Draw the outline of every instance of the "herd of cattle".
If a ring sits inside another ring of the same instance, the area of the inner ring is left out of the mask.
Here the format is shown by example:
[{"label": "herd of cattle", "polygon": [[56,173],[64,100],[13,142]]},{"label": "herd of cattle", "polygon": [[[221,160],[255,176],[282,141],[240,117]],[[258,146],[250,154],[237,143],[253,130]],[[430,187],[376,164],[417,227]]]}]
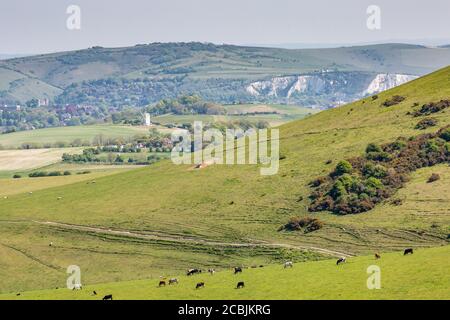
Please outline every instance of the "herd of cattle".
[{"label": "herd of cattle", "polygon": [[[203,270],[195,268],[193,269],[189,269],[185,275],[190,276],[197,274],[201,274]],[[179,284],[178,278],[170,278],[168,281],[168,285]],[[284,268],[293,268],[293,261],[286,261],[284,264]],[[242,273],[243,271],[242,267],[234,267],[233,272],[235,274]],[[243,281],[239,281],[236,286],[236,289],[240,289],[245,287],[245,283]],[[167,283],[164,277],[159,282],[158,287],[165,287]],[[342,257],[336,261],[336,266],[346,262],[346,258]],[[195,287],[195,289],[204,288],[205,286],[205,282],[198,282]],[[404,250],[404,255],[413,254],[413,248],[409,248]],[[374,253],[375,259],[381,259],[381,255],[378,253]],[[214,275],[216,269],[208,269],[208,273]],[[264,267],[261,264],[260,267]]]},{"label": "herd of cattle", "polygon": [[[166,284],[171,285],[179,284],[179,280],[176,278],[171,278],[167,281],[165,277],[161,277],[161,279],[159,282],[158,287],[165,287]],[[201,269],[193,268],[195,269],[189,269],[185,275],[190,276],[203,273]],[[234,267],[233,272],[235,275],[243,272],[243,267]],[[238,281],[235,289],[241,289],[245,287],[245,283],[242,281]],[[284,268],[292,268],[294,264],[292,261],[286,261],[284,264]],[[205,282],[203,281],[196,284],[195,289],[205,288]],[[408,248],[404,250],[403,255],[413,254],[413,248]],[[346,262],[346,258],[342,257],[336,261],[336,266]],[[112,293],[104,296],[102,300],[113,300]],[[216,270],[211,268],[206,271],[211,275],[215,275]],[[380,259],[381,255],[378,253],[374,253],[375,259]],[[72,290],[82,289],[81,284],[79,287],[76,287]],[[93,295],[97,295],[96,291],[93,291]],[[263,265],[258,266],[263,268]]]}]

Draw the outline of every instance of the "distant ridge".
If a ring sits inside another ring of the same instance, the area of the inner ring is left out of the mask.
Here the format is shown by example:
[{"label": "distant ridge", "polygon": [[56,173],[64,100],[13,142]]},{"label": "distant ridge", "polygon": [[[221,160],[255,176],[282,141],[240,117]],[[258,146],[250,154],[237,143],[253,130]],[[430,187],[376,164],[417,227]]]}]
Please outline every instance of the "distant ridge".
[{"label": "distant ridge", "polygon": [[[447,65],[450,60],[450,48],[431,48],[418,45],[395,43],[334,48],[312,49],[290,49],[250,47],[225,44],[219,45],[209,43],[191,42],[189,43],[152,43],[120,48],[105,48],[98,46],[87,49],[23,57],[0,61],[0,78],[5,79],[0,85],[0,104],[22,104],[31,99],[48,99],[57,104],[78,104],[103,105],[116,107],[129,106],[143,106],[167,98],[172,98],[187,93],[197,93],[207,100],[223,103],[250,102],[268,102],[285,103],[285,100],[261,97],[256,98],[245,90],[250,83],[278,77],[298,76],[326,71],[363,73],[375,76],[379,74],[396,74],[418,76],[424,75]],[[334,103],[332,95],[325,92],[319,97],[307,95],[290,99],[287,103],[302,103],[307,100],[310,105],[318,104],[326,106]]]}]

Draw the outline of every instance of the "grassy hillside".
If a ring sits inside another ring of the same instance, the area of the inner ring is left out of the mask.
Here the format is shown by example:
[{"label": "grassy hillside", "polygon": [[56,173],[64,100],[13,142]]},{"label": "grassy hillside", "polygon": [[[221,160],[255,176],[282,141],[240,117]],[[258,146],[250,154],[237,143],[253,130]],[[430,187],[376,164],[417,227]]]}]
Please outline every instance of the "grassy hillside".
[{"label": "grassy hillside", "polygon": [[[73,291],[66,289],[21,292],[20,296],[13,294],[0,295],[0,299],[70,299],[97,300],[108,294],[112,294],[114,299],[206,299],[221,299],[225,300],[240,299],[273,299],[277,300],[296,299],[390,299],[394,300],[417,299],[439,299],[448,300],[450,296],[450,274],[447,270],[450,266],[450,245],[438,248],[419,250],[413,255],[403,257],[401,252],[382,254],[381,260],[375,260],[373,256],[365,256],[349,259],[345,265],[335,266],[335,260],[326,260],[318,262],[307,262],[295,264],[292,269],[283,269],[281,264],[252,269],[244,269],[242,274],[234,275],[231,270],[221,270],[214,275],[204,274],[190,277],[178,276],[179,284],[158,288],[159,277],[144,280],[91,285],[85,281],[82,291]],[[381,273],[381,288],[369,290],[366,283],[369,276],[367,268],[373,265],[379,266]],[[237,290],[235,285],[240,281],[245,281],[245,288]],[[196,290],[195,285],[201,281],[205,281],[205,288]],[[173,274],[161,273],[165,276],[173,278]],[[93,290],[97,292],[97,296],[92,295]]]},{"label": "grassy hillside", "polygon": [[19,148],[23,143],[46,144],[52,144],[60,142],[68,144],[77,139],[84,141],[92,142],[93,138],[98,135],[102,135],[106,138],[116,138],[120,137],[127,138],[138,134],[147,133],[149,128],[141,127],[124,126],[116,125],[90,125],[88,126],[82,126],[64,127],[41,129],[29,131],[24,131],[5,134],[0,134],[0,145],[6,148]]},{"label": "grassy hillside", "polygon": [[[0,232],[6,237],[2,240],[3,250],[9,253],[10,268],[14,267],[16,260],[26,261],[30,256],[46,273],[38,279],[33,276],[36,271],[22,264],[20,281],[2,275],[3,292],[20,289],[51,288],[58,282],[68,264],[79,264],[88,268],[89,283],[145,278],[162,272],[176,274],[188,267],[248,265],[281,261],[287,258],[301,260],[345,253],[351,255],[396,250],[408,247],[420,248],[448,244],[450,217],[448,212],[450,168],[446,166],[422,169],[414,173],[411,181],[395,195],[405,200],[402,205],[394,205],[387,202],[366,213],[355,215],[339,216],[324,212],[310,214],[307,210],[311,190],[308,183],[318,176],[329,173],[339,160],[362,154],[369,142],[390,142],[401,136],[409,137],[425,132],[414,128],[419,119],[406,114],[423,104],[450,98],[450,66],[427,76],[383,93],[375,100],[368,98],[336,109],[325,111],[302,120],[292,122],[280,127],[281,151],[285,158],[281,160],[279,174],[272,176],[260,176],[257,166],[212,166],[194,171],[191,166],[176,166],[168,160],[149,167],[97,179],[95,184],[78,183],[38,191],[32,194],[19,194],[0,200]],[[318,218],[324,222],[324,228],[311,233],[276,231],[293,216],[309,216]],[[381,103],[395,95],[402,95],[407,99],[393,107],[382,107]],[[435,115],[440,127],[450,124],[450,109]],[[435,171],[441,172],[442,180],[431,187],[427,182],[428,176]],[[60,242],[62,247],[48,248],[48,241]],[[428,132],[437,131],[436,127],[424,131]],[[41,224],[48,221],[60,224]],[[88,230],[86,226],[99,228]]]}]

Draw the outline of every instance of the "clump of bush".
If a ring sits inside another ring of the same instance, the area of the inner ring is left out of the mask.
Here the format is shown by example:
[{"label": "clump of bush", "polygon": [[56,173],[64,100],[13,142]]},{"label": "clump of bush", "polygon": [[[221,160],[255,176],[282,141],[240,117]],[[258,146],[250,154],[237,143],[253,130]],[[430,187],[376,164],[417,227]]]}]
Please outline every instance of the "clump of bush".
[{"label": "clump of bush", "polygon": [[415,129],[422,130],[424,130],[430,127],[436,126],[438,124],[438,120],[434,118],[425,118],[421,120],[416,124]]},{"label": "clump of bush", "polygon": [[398,198],[397,199],[393,199],[390,203],[395,206],[399,206],[403,204],[403,200]]},{"label": "clump of bush", "polygon": [[337,165],[334,171],[334,176],[340,176],[347,173],[351,173],[353,169],[351,164],[346,160],[341,160]]},{"label": "clump of bush", "polygon": [[440,175],[436,173],[434,173],[428,178],[427,182],[430,183],[432,183],[436,181],[440,180]]},{"label": "clump of bush", "polygon": [[365,155],[347,160],[340,161],[334,170],[329,175],[317,178],[310,183],[313,190],[310,196],[311,203],[308,210],[312,212],[323,211],[329,211],[339,214],[348,214],[365,212],[372,209],[375,205],[389,198],[408,181],[408,174],[420,168],[427,167],[450,161],[450,133],[450,127],[446,127],[433,134],[422,134],[412,139],[400,138],[391,143],[380,145],[372,143],[367,146]]},{"label": "clump of bush", "polygon": [[22,176],[18,174],[14,174],[13,177],[14,179],[18,179],[22,178]]},{"label": "clump of bush", "polygon": [[425,104],[418,110],[413,113],[414,117],[429,115],[440,112],[449,107],[450,107],[450,100],[446,99],[447,100],[441,100],[438,102],[431,102],[427,104]]},{"label": "clump of bush", "polygon": [[444,130],[440,133],[439,137],[443,139],[448,142],[450,142],[450,128],[448,128]]},{"label": "clump of bush", "polygon": [[400,103],[406,99],[405,97],[399,95],[395,95],[390,99],[388,99],[384,101],[382,105],[386,107],[388,107],[399,104]]},{"label": "clump of bush", "polygon": [[41,177],[47,177],[62,176],[63,174],[62,172],[58,171],[47,172],[43,171],[35,171],[37,172],[33,172],[28,175],[30,178]]},{"label": "clump of bush", "polygon": [[323,222],[316,218],[306,217],[292,217],[288,222],[288,223],[281,228],[282,230],[293,231],[302,231],[306,233],[312,232],[321,229],[323,226]]}]

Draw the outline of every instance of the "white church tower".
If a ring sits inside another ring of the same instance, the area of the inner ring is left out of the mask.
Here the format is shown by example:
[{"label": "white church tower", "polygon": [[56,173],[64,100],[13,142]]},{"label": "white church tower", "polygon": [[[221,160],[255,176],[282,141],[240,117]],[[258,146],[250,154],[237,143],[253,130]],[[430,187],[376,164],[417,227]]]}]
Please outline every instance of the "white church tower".
[{"label": "white church tower", "polygon": [[149,113],[145,113],[145,126],[151,126],[151,117]]}]

